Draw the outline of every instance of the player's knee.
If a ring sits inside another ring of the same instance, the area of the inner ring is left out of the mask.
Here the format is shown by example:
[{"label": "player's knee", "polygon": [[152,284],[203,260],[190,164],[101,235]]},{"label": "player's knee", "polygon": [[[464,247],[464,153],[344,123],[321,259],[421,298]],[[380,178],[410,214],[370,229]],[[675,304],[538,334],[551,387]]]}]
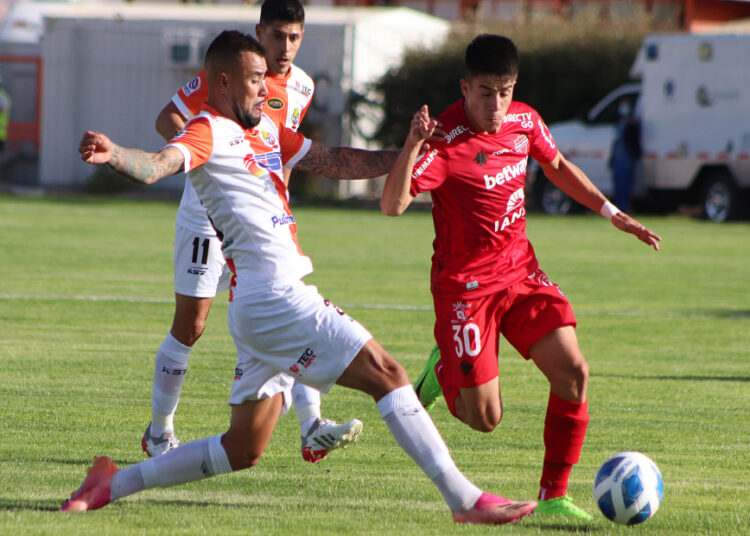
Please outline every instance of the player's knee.
[{"label": "player's knee", "polygon": [[205,328],[206,322],[204,318],[196,317],[187,321],[174,321],[172,328],[172,335],[182,344],[188,346],[193,346],[201,336]]},{"label": "player's knee", "polygon": [[384,350],[381,354],[371,356],[372,362],[372,368],[378,372],[374,377],[374,381],[377,385],[377,391],[380,391],[374,396],[379,397],[380,392],[387,393],[410,383],[408,375],[402,365],[389,355]]},{"label": "player's knee", "polygon": [[230,465],[234,471],[237,471],[251,468],[258,464],[260,460],[261,456],[262,455],[251,452],[245,452],[228,458],[230,462]]},{"label": "player's knee", "polygon": [[473,416],[467,424],[473,429],[477,431],[487,433],[492,432],[496,428],[500,421],[500,418],[496,419],[491,416],[487,415]]},{"label": "player's knee", "polygon": [[362,349],[336,383],[362,391],[378,400],[390,392],[398,388],[409,384],[409,378],[404,368],[394,359],[375,341],[371,340]]},{"label": "player's knee", "polygon": [[234,440],[227,434],[222,439],[222,443],[231,467],[235,471],[248,469],[258,464],[262,455],[262,451],[259,451],[251,446]]},{"label": "player's knee", "polygon": [[461,399],[457,399],[456,404],[456,410],[460,419],[473,429],[484,433],[492,432],[498,425],[501,421],[503,412],[501,406],[497,406],[493,404],[472,408],[465,408],[460,400]]},{"label": "player's knee", "polygon": [[572,373],[571,383],[575,386],[575,389],[580,397],[584,396],[586,391],[589,375],[589,368],[585,359],[581,359],[575,366]]}]

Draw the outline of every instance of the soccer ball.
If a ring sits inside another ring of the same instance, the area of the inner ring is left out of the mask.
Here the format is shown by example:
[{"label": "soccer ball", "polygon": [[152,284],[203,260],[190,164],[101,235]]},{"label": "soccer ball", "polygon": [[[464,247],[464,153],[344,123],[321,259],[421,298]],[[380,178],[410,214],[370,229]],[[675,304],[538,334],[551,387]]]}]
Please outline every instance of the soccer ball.
[{"label": "soccer ball", "polygon": [[605,517],[618,524],[631,525],[642,523],[652,517],[659,508],[663,494],[663,483],[661,475],[657,467],[651,459],[639,452],[625,451],[614,455],[604,462],[597,472],[593,489],[594,499]]}]

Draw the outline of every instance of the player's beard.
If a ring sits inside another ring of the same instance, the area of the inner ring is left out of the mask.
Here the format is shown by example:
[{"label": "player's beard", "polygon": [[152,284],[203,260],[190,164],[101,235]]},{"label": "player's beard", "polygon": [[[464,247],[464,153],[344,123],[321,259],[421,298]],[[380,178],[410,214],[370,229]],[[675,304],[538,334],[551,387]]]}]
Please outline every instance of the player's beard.
[{"label": "player's beard", "polygon": [[242,108],[238,102],[234,102],[233,106],[233,110],[237,121],[244,129],[251,129],[255,127],[259,124],[261,118],[260,115],[254,117],[251,112]]}]

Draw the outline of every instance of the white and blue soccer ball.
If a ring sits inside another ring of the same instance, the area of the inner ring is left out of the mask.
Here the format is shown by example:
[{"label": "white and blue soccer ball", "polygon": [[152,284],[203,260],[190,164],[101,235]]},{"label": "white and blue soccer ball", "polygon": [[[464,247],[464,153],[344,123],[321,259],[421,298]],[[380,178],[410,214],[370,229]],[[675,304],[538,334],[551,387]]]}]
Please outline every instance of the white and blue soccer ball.
[{"label": "white and blue soccer ball", "polygon": [[663,495],[663,481],[658,468],[650,458],[639,452],[627,451],[616,454],[605,461],[596,474],[593,491],[595,501],[605,517],[618,524],[629,525],[639,524],[651,518],[659,508]]}]

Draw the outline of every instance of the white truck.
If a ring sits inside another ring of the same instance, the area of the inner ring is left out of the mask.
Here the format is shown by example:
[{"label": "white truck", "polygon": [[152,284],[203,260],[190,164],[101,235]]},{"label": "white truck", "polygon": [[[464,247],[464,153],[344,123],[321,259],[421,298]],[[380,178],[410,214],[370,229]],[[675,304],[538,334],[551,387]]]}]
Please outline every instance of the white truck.
[{"label": "white truck", "polygon": [[[704,217],[717,222],[747,215],[747,198],[750,191],[750,34],[664,34],[646,36],[629,74],[641,81],[617,88],[594,106],[583,121],[569,121],[549,125],[561,153],[582,169],[606,195],[613,194],[611,170],[608,165],[620,104],[623,98],[635,103],[635,113],[641,124],[642,160],[638,162],[633,195],[636,203],[643,207],[671,210],[680,204],[699,205]],[[531,186],[534,199],[543,210],[550,213],[565,213],[576,209],[576,204],[545,179],[537,167]]]}]

